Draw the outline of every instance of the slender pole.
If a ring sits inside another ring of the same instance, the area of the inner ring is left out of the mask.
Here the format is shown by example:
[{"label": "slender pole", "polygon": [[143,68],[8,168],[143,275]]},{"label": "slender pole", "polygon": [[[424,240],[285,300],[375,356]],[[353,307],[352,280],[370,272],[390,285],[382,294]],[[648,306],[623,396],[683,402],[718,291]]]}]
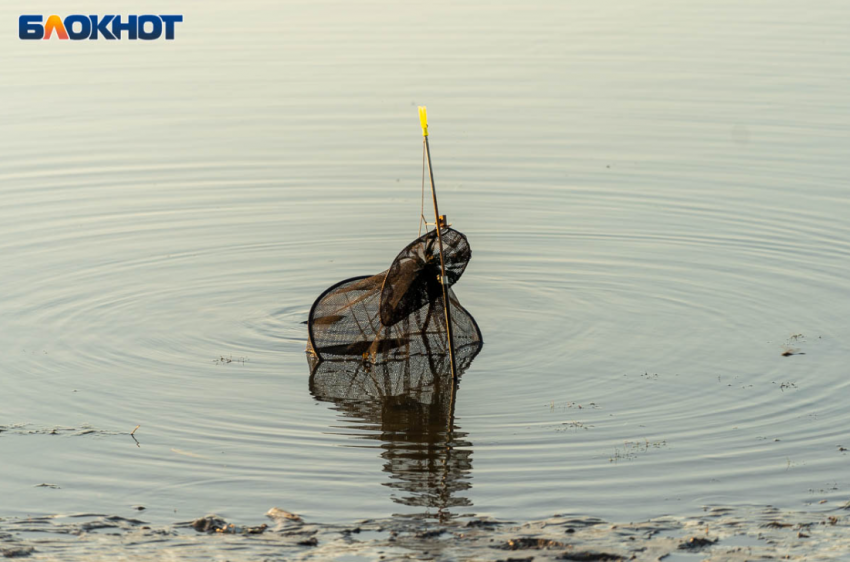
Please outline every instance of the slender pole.
[{"label": "slender pole", "polygon": [[434,208],[440,260],[441,274],[440,281],[442,289],[446,322],[448,343],[452,379],[454,385],[457,380],[456,364],[454,355],[453,332],[450,309],[447,280],[445,273],[444,253],[440,225],[440,218],[438,207],[434,177],[432,167],[428,137],[427,115],[425,106],[420,106],[419,111],[420,119],[426,151]]},{"label": "slender pole", "polygon": [[[453,378],[451,382],[451,388],[449,409],[449,413],[447,422],[445,446],[445,457],[443,460],[443,474],[441,480],[442,489],[445,496],[451,496],[448,487],[448,480],[449,468],[454,447],[453,444],[453,435],[455,411],[455,402],[457,387],[456,380]],[[447,506],[441,505],[438,513],[440,517],[441,522],[449,518],[451,514],[444,514],[443,511]]]}]

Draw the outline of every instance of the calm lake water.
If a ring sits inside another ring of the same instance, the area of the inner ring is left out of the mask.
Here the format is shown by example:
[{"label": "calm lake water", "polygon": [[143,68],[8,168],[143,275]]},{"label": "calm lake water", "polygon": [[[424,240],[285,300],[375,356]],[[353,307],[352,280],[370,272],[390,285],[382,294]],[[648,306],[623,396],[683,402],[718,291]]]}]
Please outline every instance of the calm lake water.
[{"label": "calm lake water", "polygon": [[[15,29],[20,13],[55,13],[56,3],[22,2],[0,6],[0,238],[0,517],[91,511],[126,514],[143,504],[147,520],[167,523],[215,512],[231,520],[256,521],[273,505],[328,523],[398,515],[485,515],[520,520],[567,512],[619,520],[696,512],[705,504],[771,504],[795,509],[847,501],[850,436],[850,209],[847,156],[850,151],[850,5],[845,2],[606,2],[432,3],[251,2],[145,3],[144,13],[183,13],[175,42],[20,42]],[[422,147],[416,105],[428,105],[434,168],[442,212],[469,238],[474,256],[455,292],[482,328],[485,346],[461,379],[450,446],[441,429],[337,406],[310,393],[304,320],[318,293],[343,278],[381,272],[418,232]],[[89,2],[66,13],[138,13],[136,3]]]}]

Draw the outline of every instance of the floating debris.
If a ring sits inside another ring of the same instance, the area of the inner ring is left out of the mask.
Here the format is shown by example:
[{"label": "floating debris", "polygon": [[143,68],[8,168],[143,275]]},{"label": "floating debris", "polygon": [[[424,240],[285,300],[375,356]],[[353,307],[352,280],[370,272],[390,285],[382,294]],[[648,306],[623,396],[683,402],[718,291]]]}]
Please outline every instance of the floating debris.
[{"label": "floating debris", "polygon": [[570,421],[561,423],[560,427],[556,428],[556,431],[566,431],[571,430],[578,431],[579,429],[588,430],[595,426],[586,424],[579,421],[574,420]]},{"label": "floating debris", "polygon": [[558,560],[563,560],[575,562],[617,562],[625,560],[623,556],[603,552],[585,551],[580,552],[568,552],[559,557]]},{"label": "floating debris", "polygon": [[0,548],[0,554],[5,558],[21,558],[30,556],[34,551],[35,553],[35,548],[30,546],[13,546],[15,547]]},{"label": "floating debris", "polygon": [[509,541],[499,548],[506,550],[546,549],[557,548],[562,548],[567,546],[563,543],[555,540],[523,537],[509,540]]},{"label": "floating debris", "polygon": [[197,532],[208,533],[239,534],[261,534],[269,527],[265,523],[255,527],[245,526],[239,526],[228,523],[223,519],[214,515],[210,515],[195,520],[190,524]]},{"label": "floating debris", "polygon": [[684,542],[679,544],[678,548],[682,550],[698,550],[714,544],[717,542],[717,539],[711,539],[703,537],[691,537]]},{"label": "floating debris", "polygon": [[653,449],[667,448],[667,440],[655,441],[650,441],[644,438],[644,441],[625,441],[622,447],[615,447],[613,455],[609,458],[609,462],[616,463],[621,460],[633,460]]},{"label": "floating debris", "polygon": [[233,358],[233,355],[226,357],[222,355],[217,358],[213,360],[213,363],[220,365],[234,363],[240,363],[244,365],[247,361],[246,357]]},{"label": "floating debris", "polygon": [[277,521],[288,521],[301,523],[303,520],[300,516],[294,513],[286,511],[276,507],[273,507],[267,511],[265,515],[270,518]]},{"label": "floating debris", "polygon": [[806,355],[799,348],[791,347],[794,344],[805,344],[806,342],[805,335],[801,333],[797,333],[790,336],[782,346],[783,351],[781,354],[782,357],[788,357],[796,355]]},{"label": "floating debris", "polygon": [[206,516],[192,521],[191,525],[196,531],[212,533],[227,526],[227,522],[223,519],[216,516]]}]

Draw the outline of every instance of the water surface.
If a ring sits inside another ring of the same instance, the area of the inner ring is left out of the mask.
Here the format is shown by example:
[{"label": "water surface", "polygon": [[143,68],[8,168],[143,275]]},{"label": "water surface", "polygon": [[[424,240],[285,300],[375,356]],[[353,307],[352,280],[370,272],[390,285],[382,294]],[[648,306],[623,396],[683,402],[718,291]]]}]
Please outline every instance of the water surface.
[{"label": "water surface", "polygon": [[[847,3],[826,1],[804,9],[794,2],[542,2],[409,5],[259,2],[184,4],[175,42],[22,42],[5,26],[0,53],[0,346],[0,498],[0,516],[88,511],[127,514],[142,504],[150,521],[169,522],[214,512],[233,520],[252,521],[273,505],[330,523],[369,517],[490,515],[518,521],[568,512],[621,521],[693,512],[706,504],[770,504],[791,508],[847,501],[847,470],[850,234],[846,155],[850,152],[850,44],[846,40]],[[486,346],[460,380],[451,439],[410,408],[389,433],[374,417],[319,399],[309,391],[304,320],[316,295],[339,279],[381,272],[418,231],[422,147],[415,106],[429,107],[434,165],[442,213],[470,239],[474,258],[455,291],[481,327]],[[449,443],[456,479],[445,487],[438,455],[394,471],[393,459],[407,459],[436,443]],[[23,12],[52,14],[53,4],[0,7],[7,24]],[[135,13],[135,4],[90,2],[90,13]],[[171,3],[149,3],[150,12],[179,10]]]}]

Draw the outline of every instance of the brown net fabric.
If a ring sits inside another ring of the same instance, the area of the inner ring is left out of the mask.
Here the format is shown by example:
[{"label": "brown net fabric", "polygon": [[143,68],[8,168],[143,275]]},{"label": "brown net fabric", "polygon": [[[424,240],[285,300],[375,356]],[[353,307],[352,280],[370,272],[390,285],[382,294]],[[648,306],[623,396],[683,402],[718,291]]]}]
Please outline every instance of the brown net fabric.
[{"label": "brown net fabric", "polygon": [[[381,322],[387,326],[394,325],[429,303],[442,296],[442,288],[440,282],[441,266],[439,252],[439,243],[435,230],[414,241],[401,251],[388,270],[381,290],[380,309]],[[471,251],[466,236],[452,229],[444,228],[441,232],[447,285],[451,286],[460,278],[471,257]]]},{"label": "brown net fabric", "polygon": [[[415,356],[445,355],[448,361],[448,345],[440,273],[439,249],[436,231],[431,231],[415,240],[399,253],[388,270],[376,275],[348,279],[328,288],[313,304],[308,321],[309,340],[307,350],[320,360],[335,360],[368,359],[373,362],[395,361]],[[450,228],[441,229],[455,349],[481,342],[481,335],[475,320],[460,304],[450,287],[460,278],[471,256],[471,251],[466,236]]]},{"label": "brown net fabric", "polygon": [[[352,439],[373,439],[379,443],[394,502],[427,510],[416,514],[412,517],[434,517],[443,520],[453,517],[452,509],[472,505],[464,493],[470,486],[471,444],[453,421],[456,384],[451,374],[437,234],[434,230],[414,240],[399,253],[388,270],[376,275],[347,279],[327,289],[313,304],[308,321],[309,340],[310,390],[315,399],[331,403],[348,425]],[[473,317],[460,305],[451,287],[462,276],[472,254],[466,237],[453,229],[442,228],[441,233],[454,340],[455,364],[458,377],[467,369],[482,347],[482,336]]]},{"label": "brown net fabric", "polygon": [[[442,394],[441,390],[449,391],[451,381],[448,350],[435,353],[412,355],[408,357],[376,363],[359,361],[320,361],[312,355],[308,356],[311,375],[310,382],[311,394],[324,401],[366,401],[378,403],[403,394],[419,403],[430,405],[441,401],[436,398]],[[476,342],[455,348],[458,364],[458,377],[468,368],[482,347],[480,343]],[[439,416],[445,419],[446,411]]]}]

